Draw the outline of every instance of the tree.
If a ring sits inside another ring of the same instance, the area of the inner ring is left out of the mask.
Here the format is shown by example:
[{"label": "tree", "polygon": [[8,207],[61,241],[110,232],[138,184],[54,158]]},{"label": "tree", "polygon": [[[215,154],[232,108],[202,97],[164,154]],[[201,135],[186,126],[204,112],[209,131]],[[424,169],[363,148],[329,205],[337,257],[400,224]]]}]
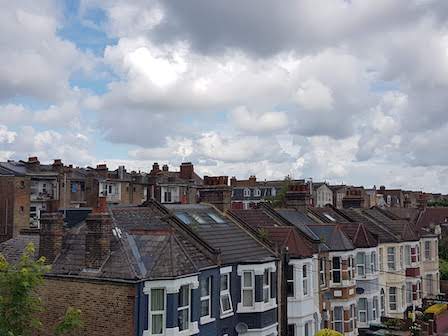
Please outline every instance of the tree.
[{"label": "tree", "polygon": [[329,329],[325,328],[318,331],[315,335],[316,336],[343,336],[342,334],[336,331]]},{"label": "tree", "polygon": [[[15,336],[25,336],[32,335],[32,333],[43,326],[37,315],[44,310],[40,299],[37,294],[38,287],[44,284],[44,275],[50,271],[50,266],[46,265],[44,256],[35,261],[35,250],[33,244],[29,244],[16,264],[10,264],[0,253],[0,335]],[[81,312],[73,308],[69,308],[63,319],[57,326],[55,331],[57,336],[62,335],[82,327]]]},{"label": "tree", "polygon": [[289,189],[289,185],[291,184],[291,178],[288,176],[286,176],[282,185],[281,189],[277,192],[275,196],[270,198],[268,200],[274,208],[278,208],[285,207],[286,203],[286,195]]}]

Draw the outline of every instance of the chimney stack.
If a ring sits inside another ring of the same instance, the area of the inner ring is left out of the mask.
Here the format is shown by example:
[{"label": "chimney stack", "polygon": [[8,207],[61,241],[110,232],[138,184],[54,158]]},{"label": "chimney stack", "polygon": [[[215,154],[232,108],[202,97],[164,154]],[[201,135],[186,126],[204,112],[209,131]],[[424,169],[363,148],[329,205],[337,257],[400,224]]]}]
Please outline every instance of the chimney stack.
[{"label": "chimney stack", "polygon": [[52,165],[54,169],[59,171],[60,170],[63,168],[63,164],[61,159],[54,159],[54,161]]},{"label": "chimney stack", "polygon": [[99,175],[103,177],[107,177],[108,173],[108,168],[106,164],[97,164],[96,170]]},{"label": "chimney stack", "polygon": [[34,156],[33,157],[29,157],[27,163],[27,164],[31,169],[35,169],[36,168],[40,165],[40,160],[39,162],[38,157]]},{"label": "chimney stack", "polygon": [[164,164],[162,167],[162,171],[167,172],[169,171],[169,168],[167,164]]},{"label": "chimney stack", "polygon": [[204,176],[204,185],[198,188],[199,194],[199,202],[202,202],[212,204],[216,207],[223,212],[230,209],[231,203],[231,197],[232,187],[228,186],[228,176],[215,176],[211,177],[207,176]]},{"label": "chimney stack", "polygon": [[85,264],[87,269],[100,269],[100,268],[106,260],[110,252],[110,244],[112,233],[112,221],[109,213],[108,212],[106,198],[104,197],[98,197],[98,207],[86,217],[86,227],[87,225],[85,248]]},{"label": "chimney stack", "polygon": [[310,193],[309,186],[306,184],[297,184],[289,186],[287,191],[285,197],[286,206],[293,208],[303,209],[310,205],[311,194]]},{"label": "chimney stack", "polygon": [[194,168],[193,164],[190,162],[185,162],[181,164],[180,169],[180,178],[187,180],[191,180],[193,178]]},{"label": "chimney stack", "polygon": [[63,227],[64,221],[62,213],[56,212],[50,213],[42,213],[40,221],[40,237],[39,252],[39,256],[45,256],[47,264],[51,264],[59,254],[61,251],[64,231]]},{"label": "chimney stack", "polygon": [[160,168],[158,163],[156,162],[154,162],[152,168],[151,172],[150,170],[150,175],[155,175],[160,172]]}]

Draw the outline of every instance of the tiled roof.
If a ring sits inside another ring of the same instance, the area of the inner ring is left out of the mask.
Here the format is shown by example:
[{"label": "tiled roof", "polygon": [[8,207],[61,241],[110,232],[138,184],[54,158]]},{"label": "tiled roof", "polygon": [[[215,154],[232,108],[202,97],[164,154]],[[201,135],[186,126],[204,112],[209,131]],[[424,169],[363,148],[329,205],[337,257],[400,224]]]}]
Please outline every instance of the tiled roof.
[{"label": "tiled roof", "polygon": [[4,242],[0,243],[0,254],[3,255],[8,262],[14,264],[18,262],[21,256],[28,244],[32,243],[35,248],[35,257],[38,258],[39,244],[39,235],[35,234],[33,235],[19,235],[16,237],[8,240]]},{"label": "tiled roof", "polygon": [[262,209],[234,210],[230,211],[230,214],[245,224],[258,231],[261,230],[265,230],[268,234],[266,239],[275,245],[277,245],[282,248],[288,247],[289,254],[292,256],[301,258],[308,257],[313,255],[313,247],[311,242],[305,236],[300,234],[294,226],[287,226],[268,215],[265,210],[261,208]]},{"label": "tiled roof", "polygon": [[279,209],[275,211],[282,217],[298,228],[302,232],[312,239],[315,240],[319,240],[319,236],[314,233],[308,226],[316,223],[311,219],[303,212],[297,210],[291,209]]},{"label": "tiled roof", "polygon": [[358,248],[365,248],[374,247],[378,245],[378,238],[369,231],[364,224],[358,223],[347,223],[341,225],[341,228],[346,235],[350,238],[354,246]]},{"label": "tiled roof", "polygon": [[429,228],[434,225],[444,224],[448,224],[448,207],[433,208],[429,207],[422,211],[416,222],[416,226],[418,229]]},{"label": "tiled roof", "polygon": [[193,205],[183,204],[181,205],[165,205],[168,209],[178,217],[181,222],[188,226],[213,248],[220,250],[220,256],[223,263],[227,264],[239,262],[260,262],[274,259],[272,250],[271,251],[242,228],[238,226],[235,222],[222,214],[213,207],[205,204]]}]

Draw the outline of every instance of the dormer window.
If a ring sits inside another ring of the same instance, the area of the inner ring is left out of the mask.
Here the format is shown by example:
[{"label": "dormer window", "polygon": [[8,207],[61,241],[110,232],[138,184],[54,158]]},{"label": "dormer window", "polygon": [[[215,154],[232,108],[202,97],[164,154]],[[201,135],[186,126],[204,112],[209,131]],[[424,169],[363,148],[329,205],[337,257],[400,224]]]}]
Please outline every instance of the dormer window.
[{"label": "dormer window", "polygon": [[261,195],[261,190],[257,188],[255,189],[254,190],[254,196],[256,197],[260,197]]},{"label": "dormer window", "polygon": [[243,190],[243,193],[244,197],[250,197],[251,193],[250,189],[246,188]]}]

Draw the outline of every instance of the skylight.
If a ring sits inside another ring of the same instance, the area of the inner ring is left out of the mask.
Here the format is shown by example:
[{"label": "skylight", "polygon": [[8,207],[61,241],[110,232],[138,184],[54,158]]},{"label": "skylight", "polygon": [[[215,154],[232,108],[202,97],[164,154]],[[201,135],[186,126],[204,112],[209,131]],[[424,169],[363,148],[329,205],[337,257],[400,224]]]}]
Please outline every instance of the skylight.
[{"label": "skylight", "polygon": [[333,222],[336,222],[336,219],[329,214],[328,213],[324,213],[324,216],[328,219]]},{"label": "skylight", "polygon": [[209,216],[217,223],[223,224],[221,223],[226,223],[226,221],[222,218],[216,214],[211,212],[209,212],[208,215]]},{"label": "skylight", "polygon": [[196,213],[191,213],[191,215],[197,222],[201,224],[205,224],[206,222],[206,220],[198,214]]},{"label": "skylight", "polygon": [[191,218],[185,213],[181,212],[177,212],[176,215],[177,218],[181,220],[184,224],[191,224]]}]

